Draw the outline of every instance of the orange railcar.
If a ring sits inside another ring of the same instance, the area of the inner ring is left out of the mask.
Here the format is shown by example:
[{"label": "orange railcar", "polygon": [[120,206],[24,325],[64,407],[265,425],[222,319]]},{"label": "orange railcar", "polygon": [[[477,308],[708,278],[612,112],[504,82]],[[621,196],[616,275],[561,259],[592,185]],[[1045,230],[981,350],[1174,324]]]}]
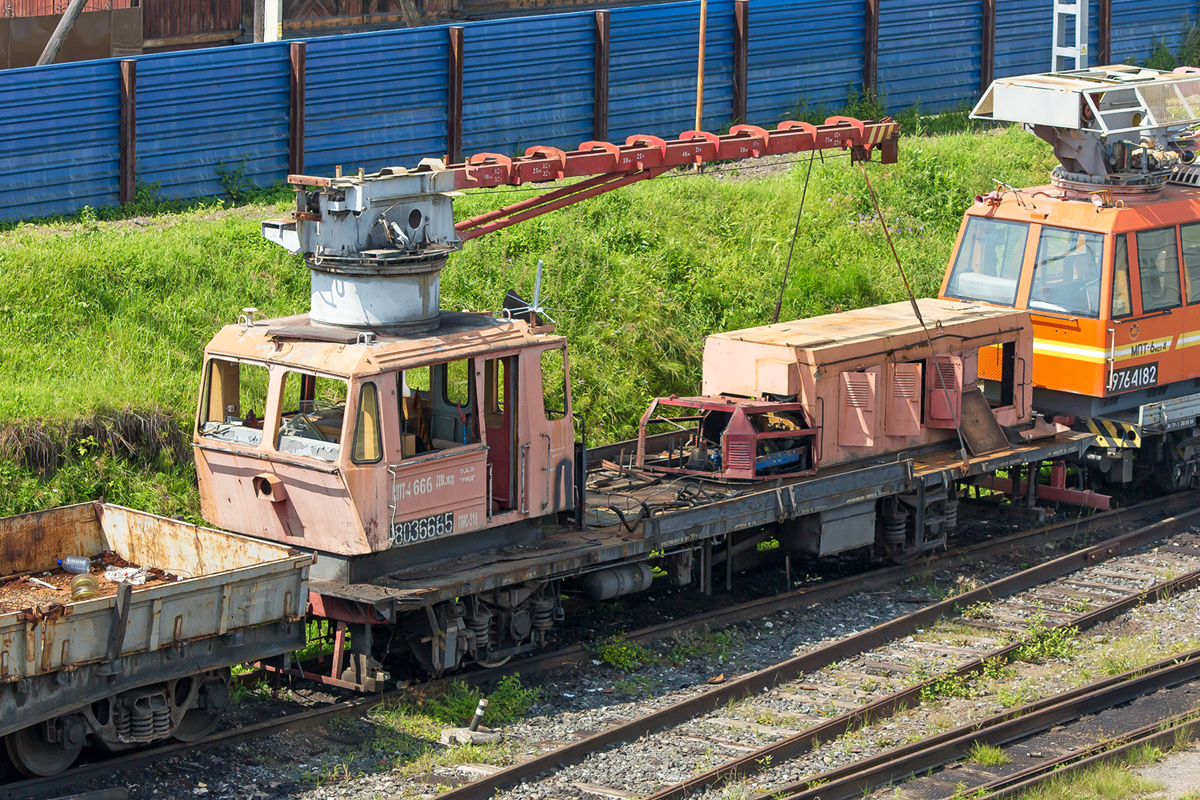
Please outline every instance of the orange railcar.
[{"label": "orange railcar", "polygon": [[1035,330],[1034,359],[1035,402],[1040,410],[1062,415],[1121,418],[1134,423],[1139,406],[1194,393],[1200,385],[1200,353],[1188,349],[1200,343],[1200,189],[1170,185],[1155,199],[1127,199],[1119,205],[1064,198],[1050,186],[993,196],[968,210],[939,296],[1029,309]]}]

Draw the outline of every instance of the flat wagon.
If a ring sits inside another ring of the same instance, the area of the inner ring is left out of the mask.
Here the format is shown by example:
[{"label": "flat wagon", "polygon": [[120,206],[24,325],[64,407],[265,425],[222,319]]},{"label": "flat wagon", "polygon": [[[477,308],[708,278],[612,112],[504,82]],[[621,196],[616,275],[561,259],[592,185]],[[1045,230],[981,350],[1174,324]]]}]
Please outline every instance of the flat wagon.
[{"label": "flat wagon", "polygon": [[[211,731],[229,702],[230,666],[272,657],[303,647],[310,555],[275,544],[102,503],[89,503],[0,519],[0,659],[0,732],[10,761],[23,773],[34,776],[54,774],[72,764],[86,744],[117,752],[161,739],[196,740]],[[99,596],[73,602],[57,560],[66,555],[99,556],[111,563],[147,567],[151,579],[135,586],[137,578],[109,582],[98,574]]]}]

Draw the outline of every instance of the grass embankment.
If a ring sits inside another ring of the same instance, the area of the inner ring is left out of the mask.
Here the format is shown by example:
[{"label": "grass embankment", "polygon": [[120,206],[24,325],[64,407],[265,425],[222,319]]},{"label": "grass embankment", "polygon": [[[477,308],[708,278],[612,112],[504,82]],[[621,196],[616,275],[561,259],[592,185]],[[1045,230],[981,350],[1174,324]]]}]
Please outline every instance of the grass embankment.
[{"label": "grass embankment", "polygon": [[[243,306],[257,306],[263,318],[307,309],[307,274],[299,260],[261,238],[258,221],[286,212],[290,194],[281,191],[230,210],[213,205],[131,219],[102,220],[90,213],[42,224],[23,224],[0,230],[0,429],[28,423],[78,429],[40,459],[30,459],[12,435],[0,464],[0,515],[99,497],[159,512],[196,514],[192,465],[167,446],[128,458],[119,438],[91,433],[131,409],[136,417],[162,413],[185,428],[193,414],[203,346],[219,326],[233,322]],[[782,173],[724,165],[705,175],[678,174],[639,184],[469,243],[442,275],[443,303],[450,308],[495,309],[509,286],[531,297],[537,259],[545,260],[544,292],[560,331],[570,339],[574,408],[587,416],[590,444],[628,437],[652,395],[696,391],[705,334],[769,322],[779,288],[805,174],[803,159]],[[964,208],[996,179],[1020,185],[1043,183],[1053,162],[1047,147],[1019,130],[904,140],[899,165],[867,167],[909,275],[919,295],[935,294]],[[903,299],[903,288],[874,215],[858,168],[843,157],[815,161],[781,318],[785,319]],[[468,195],[457,202],[459,215],[468,216],[526,197],[525,193],[494,191]]]}]

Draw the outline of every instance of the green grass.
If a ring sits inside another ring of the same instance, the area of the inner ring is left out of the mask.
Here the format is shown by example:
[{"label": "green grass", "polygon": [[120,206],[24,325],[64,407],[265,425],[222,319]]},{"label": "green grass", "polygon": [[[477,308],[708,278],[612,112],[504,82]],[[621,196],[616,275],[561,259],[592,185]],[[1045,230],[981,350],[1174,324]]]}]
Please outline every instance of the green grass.
[{"label": "green grass", "polygon": [[1009,763],[1013,760],[1002,748],[975,741],[968,752],[968,762],[979,766],[990,767],[1001,766]]},{"label": "green grass", "polygon": [[1104,763],[1073,774],[1053,778],[1041,786],[1018,795],[1018,800],[1134,800],[1158,791],[1162,788],[1159,784],[1137,775],[1124,763]]},{"label": "green grass", "polygon": [[[545,259],[544,293],[570,346],[574,408],[588,420],[589,445],[629,437],[652,396],[696,392],[705,334],[768,323],[781,280],[804,177],[803,162],[783,174],[675,174],[632,186],[468,243],[442,274],[443,304],[450,308],[496,309],[508,287],[531,296],[537,260]],[[287,212],[287,195],[268,192],[237,208],[187,203],[149,217],[129,219],[129,209],[0,228],[0,428],[28,421],[57,421],[127,409],[164,412],[186,430],[194,413],[203,346],[220,326],[234,322],[242,306],[257,306],[260,318],[306,311],[308,276],[299,259],[264,240],[258,221]],[[1017,129],[904,140],[897,166],[867,166],[915,291],[935,295],[963,212],[976,194],[990,190],[992,177],[1019,185],[1042,184],[1054,162],[1047,146]],[[842,157],[816,161],[783,307],[784,319],[901,300],[903,288],[875,218],[858,168]],[[197,514],[193,470],[186,460],[148,463],[116,453],[108,464],[50,479],[9,455],[3,478],[20,491],[1,501],[0,512],[11,513],[97,496],[162,512]],[[471,216],[529,195],[517,192],[479,192],[458,200],[458,215]],[[85,448],[82,454],[66,453],[57,466],[92,461],[107,450]]]}]

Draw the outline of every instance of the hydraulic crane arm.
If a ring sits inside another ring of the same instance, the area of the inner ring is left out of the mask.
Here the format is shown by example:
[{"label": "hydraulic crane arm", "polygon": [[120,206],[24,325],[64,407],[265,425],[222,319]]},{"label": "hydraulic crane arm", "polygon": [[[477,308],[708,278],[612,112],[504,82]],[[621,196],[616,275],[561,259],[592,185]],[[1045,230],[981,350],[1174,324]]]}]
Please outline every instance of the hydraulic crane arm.
[{"label": "hydraulic crane arm", "polygon": [[[444,252],[460,249],[462,242],[640,180],[656,177],[673,168],[730,160],[822,150],[850,150],[854,157],[865,160],[878,148],[883,163],[895,163],[899,128],[894,121],[865,122],[845,117],[831,117],[821,126],[788,120],[773,130],[738,124],[726,136],[691,130],[672,140],[643,135],[629,137],[625,145],[588,141],[572,152],[544,146],[527,148],[524,158],[490,153],[473,154],[466,162],[447,166],[435,159],[425,159],[416,170],[386,168],[377,173],[329,178],[293,175],[287,179],[297,190],[297,210],[290,219],[264,221],[263,234],[291,250],[324,259],[359,259],[365,254],[415,257],[425,250]],[[455,225],[450,193],[466,189],[533,184],[573,178],[585,179]]]}]

